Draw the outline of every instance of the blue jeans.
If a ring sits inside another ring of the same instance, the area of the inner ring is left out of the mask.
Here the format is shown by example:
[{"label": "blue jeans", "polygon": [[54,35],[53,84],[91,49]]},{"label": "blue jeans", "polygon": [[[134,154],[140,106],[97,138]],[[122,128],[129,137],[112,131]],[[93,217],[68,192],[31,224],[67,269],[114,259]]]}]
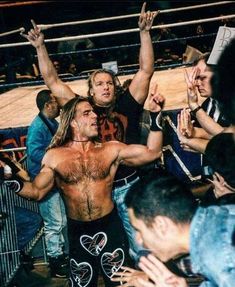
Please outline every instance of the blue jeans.
[{"label": "blue jeans", "polygon": [[112,198],[115,203],[117,207],[118,213],[121,219],[126,232],[128,237],[129,245],[130,246],[129,253],[133,260],[137,263],[139,259],[140,256],[145,255],[149,252],[147,250],[136,242],[135,237],[136,233],[130,222],[128,213],[127,208],[125,204],[125,198],[126,194],[132,185],[140,179],[138,178],[134,179],[134,180],[127,184],[122,186],[123,187],[118,187],[114,188],[112,194]]},{"label": "blue jeans", "polygon": [[46,198],[39,202],[39,210],[44,222],[44,226],[45,240],[47,251],[47,255],[51,257],[56,257],[63,254],[65,239],[63,234],[63,230],[67,225],[67,219],[66,217],[64,203],[60,195],[59,191],[53,191],[48,194]]},{"label": "blue jeans", "polygon": [[36,234],[39,229],[42,225],[42,220],[41,215],[37,213],[21,207],[15,207],[15,215],[17,232],[17,236],[18,246],[19,250],[22,250],[33,238]]}]

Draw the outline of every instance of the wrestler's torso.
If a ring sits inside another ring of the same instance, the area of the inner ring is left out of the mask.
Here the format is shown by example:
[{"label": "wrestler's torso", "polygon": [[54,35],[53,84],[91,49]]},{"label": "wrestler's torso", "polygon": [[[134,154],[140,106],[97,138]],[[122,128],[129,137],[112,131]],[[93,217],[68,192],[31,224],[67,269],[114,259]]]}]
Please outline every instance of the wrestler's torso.
[{"label": "wrestler's torso", "polygon": [[112,143],[107,143],[105,144],[99,144],[92,146],[87,150],[80,149],[78,146],[74,145],[66,147],[62,147],[51,150],[52,166],[55,173],[56,182],[61,189],[66,203],[68,216],[73,219],[84,221],[90,221],[102,217],[112,211],[113,205],[111,198],[112,183],[117,167],[115,161],[117,157],[117,153],[112,146]]}]

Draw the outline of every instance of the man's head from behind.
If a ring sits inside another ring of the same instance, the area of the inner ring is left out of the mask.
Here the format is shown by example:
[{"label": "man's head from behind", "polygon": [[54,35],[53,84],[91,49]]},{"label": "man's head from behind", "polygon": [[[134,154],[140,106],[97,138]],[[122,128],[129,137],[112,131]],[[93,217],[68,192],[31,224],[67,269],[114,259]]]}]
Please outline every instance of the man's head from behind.
[{"label": "man's head from behind", "polygon": [[160,259],[164,261],[174,258],[183,253],[188,253],[188,247],[183,244],[186,236],[186,242],[189,235],[188,232],[189,226],[197,207],[195,199],[190,190],[186,189],[184,185],[175,178],[167,175],[157,179],[153,178],[148,179],[148,181],[137,182],[130,190],[127,194],[125,200],[130,217],[131,222],[133,226],[137,231],[136,238],[140,244],[144,244],[148,248]]},{"label": "man's head from behind", "polygon": [[88,96],[92,97],[94,104],[101,107],[109,107],[113,105],[116,99],[116,92],[117,88],[120,84],[118,79],[114,74],[112,71],[101,69],[102,70],[97,70],[93,72],[90,76],[88,80]]},{"label": "man's head from behind", "polygon": [[221,106],[223,112],[235,127],[235,85],[234,81],[235,77],[235,39],[234,37],[224,49],[219,58],[216,68],[216,72],[213,81],[213,97],[217,99]]},{"label": "man's head from behind", "polygon": [[217,172],[223,179],[223,185],[227,186],[231,191],[231,192],[235,190],[235,145],[233,137],[230,133],[223,133],[212,138],[209,142],[206,148],[205,153],[207,159],[214,172]]},{"label": "man's head from behind", "polygon": [[36,104],[40,112],[41,112],[47,117],[53,119],[59,116],[59,111],[60,113],[59,107],[55,98],[51,92],[52,91],[48,90],[44,89],[46,90],[41,90],[37,95],[36,100]]}]

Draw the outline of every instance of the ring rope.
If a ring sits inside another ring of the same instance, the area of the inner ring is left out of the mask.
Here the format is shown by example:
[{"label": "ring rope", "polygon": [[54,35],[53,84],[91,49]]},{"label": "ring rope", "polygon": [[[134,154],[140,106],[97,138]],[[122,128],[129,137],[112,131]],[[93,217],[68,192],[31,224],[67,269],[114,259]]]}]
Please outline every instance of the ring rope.
[{"label": "ring rope", "polygon": [[[140,15],[140,13],[135,13],[137,14],[132,14],[120,16],[107,17],[101,18],[96,19],[84,20],[69,22],[60,23],[50,24],[42,24],[36,25],[43,30],[46,30],[51,28],[60,27],[71,25],[83,24],[100,22],[107,21],[124,19],[134,17],[139,17]],[[189,6],[187,7],[183,7],[168,9],[160,10],[160,14],[167,13],[182,11],[195,9],[207,7],[235,3],[232,1],[223,1],[221,2],[217,2],[205,4]]]},{"label": "ring rope", "polygon": [[[129,29],[123,30],[104,32],[100,33],[90,34],[75,36],[71,36],[58,38],[46,39],[45,41],[46,43],[53,42],[66,41],[75,40],[105,36],[121,34],[129,33],[134,32],[138,32],[140,28],[132,28],[134,29]],[[231,19],[235,18],[235,14],[230,14],[232,15],[226,15],[217,17],[194,20],[177,23],[166,24],[154,26],[153,25],[152,29],[161,29],[165,28],[182,26],[202,23],[215,21],[227,19]],[[31,43],[29,42],[22,42],[18,43],[1,44],[0,47],[1,48],[14,47],[18,46],[22,46],[31,45]]]},{"label": "ring rope", "polygon": [[0,37],[5,36],[16,33],[20,33],[18,32],[22,33],[25,32],[25,28],[22,27],[11,31],[5,32],[0,34]]},{"label": "ring rope", "polygon": [[[73,55],[85,53],[96,52],[102,51],[119,49],[121,48],[138,47],[142,44],[139,43],[135,43],[135,44],[122,45],[107,47],[99,48],[95,48],[83,50],[79,50],[66,52],[50,53],[49,52],[49,56],[56,56],[69,55]],[[177,38],[173,39],[169,39],[152,41],[153,44],[163,44],[171,42],[184,41],[182,40],[198,39],[203,38],[212,37],[217,35],[217,33],[207,33],[209,34],[197,35],[192,36]],[[37,55],[34,56],[37,57]]]}]

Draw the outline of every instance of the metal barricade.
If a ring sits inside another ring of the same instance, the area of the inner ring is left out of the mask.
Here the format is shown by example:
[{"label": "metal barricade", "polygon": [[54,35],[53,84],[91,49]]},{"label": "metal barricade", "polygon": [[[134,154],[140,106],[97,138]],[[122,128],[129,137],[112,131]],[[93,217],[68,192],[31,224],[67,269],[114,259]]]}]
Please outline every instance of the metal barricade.
[{"label": "metal barricade", "polygon": [[[39,203],[28,200],[17,195],[8,188],[4,183],[0,184],[0,287],[6,287],[11,282],[21,265],[20,254],[17,238],[16,216],[15,211],[15,207],[20,207],[34,212],[39,213],[38,204]],[[27,243],[23,250],[26,254],[30,252],[42,235],[43,233],[43,227],[40,227],[35,236]]]}]

